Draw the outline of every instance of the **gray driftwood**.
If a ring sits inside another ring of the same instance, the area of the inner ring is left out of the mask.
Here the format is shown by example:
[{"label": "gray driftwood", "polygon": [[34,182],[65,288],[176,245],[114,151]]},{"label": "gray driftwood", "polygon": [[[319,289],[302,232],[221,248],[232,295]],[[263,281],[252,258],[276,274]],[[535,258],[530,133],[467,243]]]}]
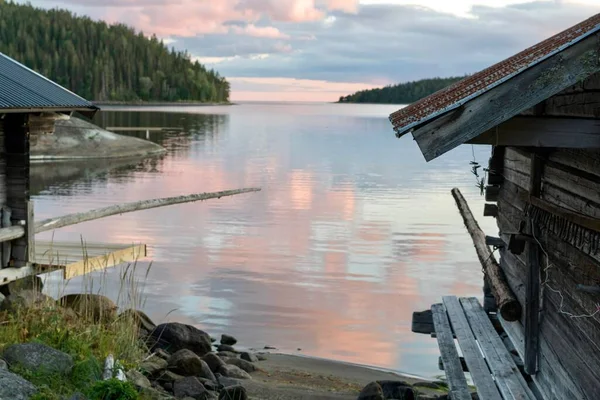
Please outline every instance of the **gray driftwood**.
[{"label": "gray driftwood", "polygon": [[[208,193],[203,193],[172,197],[148,200],[141,201],[116,205],[80,213],[76,213],[54,218],[43,220],[35,224],[35,233],[39,233],[54,229],[115,215],[171,205],[205,200],[236,195],[244,193],[260,191],[260,188],[244,188],[242,189],[230,190]],[[24,232],[23,227],[18,227]],[[8,229],[4,228],[0,232]]]},{"label": "gray driftwood", "polygon": [[467,203],[458,188],[455,188],[451,191],[454,198],[465,225],[473,241],[479,259],[491,285],[492,291],[496,300],[498,309],[505,320],[510,321],[520,320],[521,314],[521,306],[508,285],[504,274],[490,249],[486,244],[485,235],[474,218]]}]

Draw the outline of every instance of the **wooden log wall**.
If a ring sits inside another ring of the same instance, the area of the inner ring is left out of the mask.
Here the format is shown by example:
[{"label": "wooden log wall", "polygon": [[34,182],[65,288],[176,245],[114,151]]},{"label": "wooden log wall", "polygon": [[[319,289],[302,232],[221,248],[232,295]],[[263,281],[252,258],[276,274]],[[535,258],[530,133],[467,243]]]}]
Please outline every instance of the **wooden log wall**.
[{"label": "wooden log wall", "polygon": [[600,73],[596,73],[542,102],[536,106],[522,113],[524,115],[556,116],[557,117],[577,117],[596,118],[600,117]]},{"label": "wooden log wall", "polygon": [[[542,247],[540,258],[542,272],[541,307],[539,326],[539,369],[536,375],[540,388],[548,399],[599,399],[600,393],[600,294],[579,290],[578,285],[597,287],[600,283],[600,236],[575,224],[566,223],[564,218],[556,218],[550,213],[528,206],[531,168],[531,153],[526,150],[508,147],[505,151],[502,172],[504,180],[498,190],[497,201],[498,211],[497,222],[501,236],[508,245],[510,234],[518,232],[523,221],[535,216],[534,220],[540,229],[539,241]],[[579,150],[557,149],[543,155],[540,198],[547,203],[591,217],[600,218],[600,150]],[[526,288],[528,265],[528,250],[515,255],[506,247],[501,250],[501,263],[510,287],[524,308],[526,304]],[[525,326],[525,313],[520,322]]]}]

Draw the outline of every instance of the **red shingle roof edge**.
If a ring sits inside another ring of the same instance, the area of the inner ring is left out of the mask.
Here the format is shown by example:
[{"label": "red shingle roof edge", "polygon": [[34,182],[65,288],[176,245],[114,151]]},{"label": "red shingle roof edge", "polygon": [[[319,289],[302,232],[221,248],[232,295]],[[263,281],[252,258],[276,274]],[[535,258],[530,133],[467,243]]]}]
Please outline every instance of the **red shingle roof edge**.
[{"label": "red shingle roof edge", "polygon": [[535,65],[549,57],[569,47],[588,36],[600,30],[600,13],[525,50],[515,55],[449,86],[433,94],[392,113],[389,117],[398,138],[414,127],[454,109],[497,86],[525,70]]}]

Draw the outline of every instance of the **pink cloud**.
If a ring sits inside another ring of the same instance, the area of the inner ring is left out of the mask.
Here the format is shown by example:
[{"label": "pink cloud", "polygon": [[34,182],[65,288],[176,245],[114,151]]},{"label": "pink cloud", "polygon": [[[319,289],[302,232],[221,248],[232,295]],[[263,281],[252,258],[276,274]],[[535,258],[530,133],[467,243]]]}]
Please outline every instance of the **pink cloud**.
[{"label": "pink cloud", "polygon": [[263,27],[257,26],[253,24],[248,25],[244,27],[235,26],[230,30],[236,34],[252,36],[255,37],[273,38],[286,39],[290,37],[283,33],[278,29],[274,27],[267,26]]},{"label": "pink cloud", "polygon": [[[110,22],[122,22],[132,25],[146,33],[165,37],[172,36],[182,36],[187,37],[203,34],[222,34],[234,29],[234,33],[257,37],[280,38],[286,37],[277,28],[268,26],[258,27],[253,24],[263,17],[271,21],[284,22],[302,22],[317,21],[326,18],[328,11],[356,12],[358,5],[358,0],[221,0],[217,1],[181,0],[174,2],[159,0],[142,6],[131,3],[124,4],[119,7],[107,7],[103,18]],[[250,24],[245,28],[230,28],[224,24],[229,21],[242,21]]]}]

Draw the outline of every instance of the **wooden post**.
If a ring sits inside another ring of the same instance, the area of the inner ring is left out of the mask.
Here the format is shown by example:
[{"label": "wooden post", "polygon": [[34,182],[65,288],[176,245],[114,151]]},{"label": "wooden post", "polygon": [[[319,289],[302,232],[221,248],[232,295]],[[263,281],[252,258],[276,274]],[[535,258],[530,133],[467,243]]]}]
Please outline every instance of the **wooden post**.
[{"label": "wooden post", "polygon": [[[4,145],[6,161],[6,178],[7,190],[6,205],[12,212],[11,219],[12,225],[22,225],[22,221],[26,224],[33,226],[33,220],[29,221],[28,209],[29,195],[29,173],[30,159],[29,150],[30,146],[29,139],[28,114],[6,114],[4,125]],[[17,267],[27,266],[29,262],[28,234],[11,242],[11,257],[10,266]]]},{"label": "wooden post", "polygon": [[[531,217],[528,220],[528,232],[534,239],[527,242],[528,253],[527,264],[526,298],[525,305],[525,339],[524,348],[525,352],[524,367],[526,373],[532,375],[536,373],[538,369],[539,339],[540,285],[541,287],[540,268],[540,250],[537,242],[540,236],[539,228],[535,224]],[[541,193],[542,169],[542,159],[533,152],[531,158],[529,198],[539,198]]]},{"label": "wooden post", "polygon": [[495,204],[485,204],[484,206],[484,210],[483,215],[485,216],[489,216],[494,217],[494,218],[498,216],[498,206]]},{"label": "wooden post", "polygon": [[520,319],[521,315],[521,306],[509,287],[503,272],[489,248],[485,242],[485,235],[474,218],[464,198],[458,188],[453,188],[452,193],[465,225],[472,238],[479,259],[491,286],[494,297],[501,315],[507,321],[515,321]]},{"label": "wooden post", "polygon": [[500,187],[498,186],[491,186],[487,185],[485,191],[485,200],[489,202],[496,202],[498,199],[500,191]]}]

